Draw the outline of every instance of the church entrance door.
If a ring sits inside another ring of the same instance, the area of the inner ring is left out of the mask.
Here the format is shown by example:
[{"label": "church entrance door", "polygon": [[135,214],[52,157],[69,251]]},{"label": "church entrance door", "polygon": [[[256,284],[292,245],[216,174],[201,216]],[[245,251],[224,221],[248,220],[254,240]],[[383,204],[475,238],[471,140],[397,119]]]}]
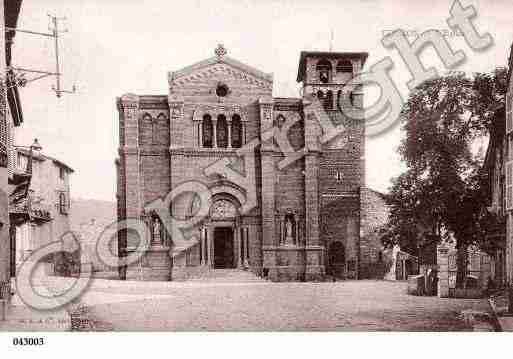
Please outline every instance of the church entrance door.
[{"label": "church entrance door", "polygon": [[330,273],[333,277],[343,279],[345,276],[345,250],[344,245],[340,242],[336,241],[331,243],[329,247],[328,256],[329,265],[328,269]]},{"label": "church entrance door", "polygon": [[216,227],[214,230],[214,268],[235,268],[234,263],[234,239],[233,228],[229,227]]}]

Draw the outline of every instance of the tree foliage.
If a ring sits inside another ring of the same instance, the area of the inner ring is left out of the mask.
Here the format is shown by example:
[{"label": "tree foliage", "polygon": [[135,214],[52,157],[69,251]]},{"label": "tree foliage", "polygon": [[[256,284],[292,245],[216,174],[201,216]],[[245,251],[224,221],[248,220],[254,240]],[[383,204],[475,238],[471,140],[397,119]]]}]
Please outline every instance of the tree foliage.
[{"label": "tree foliage", "polygon": [[402,129],[406,135],[399,148],[400,156],[407,166],[406,172],[394,179],[388,198],[391,211],[388,225],[384,232],[383,240],[386,245],[399,244],[403,250],[416,254],[418,248],[424,244],[453,236],[457,241],[458,247],[462,248],[473,243],[483,243],[486,225],[491,219],[484,209],[487,204],[486,178],[481,170],[483,157],[473,147],[477,139],[487,136],[495,111],[504,104],[506,88],[506,69],[498,69],[491,73],[479,73],[470,78],[462,74],[453,74],[437,78],[424,83],[412,91],[402,111]]}]

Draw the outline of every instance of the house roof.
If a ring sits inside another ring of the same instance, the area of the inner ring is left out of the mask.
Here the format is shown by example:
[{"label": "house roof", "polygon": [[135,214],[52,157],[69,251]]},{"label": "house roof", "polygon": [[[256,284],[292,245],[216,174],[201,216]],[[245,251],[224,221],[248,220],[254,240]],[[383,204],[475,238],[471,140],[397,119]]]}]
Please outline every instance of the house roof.
[{"label": "house roof", "polygon": [[339,59],[344,58],[362,59],[362,68],[365,63],[368,57],[368,52],[332,52],[310,51],[301,51],[298,69],[297,82],[301,82],[304,80],[304,76],[306,71],[306,58],[310,56],[322,57],[327,58],[335,58]]},{"label": "house roof", "polygon": [[[35,160],[42,161],[49,160],[53,161],[56,165],[60,167],[63,167],[73,174],[74,170],[72,168],[63,162],[53,157],[39,153],[33,153],[33,159]],[[25,155],[25,156],[29,156],[30,152],[30,151],[24,148],[17,147],[16,150],[17,148],[18,153],[21,153]]]}]

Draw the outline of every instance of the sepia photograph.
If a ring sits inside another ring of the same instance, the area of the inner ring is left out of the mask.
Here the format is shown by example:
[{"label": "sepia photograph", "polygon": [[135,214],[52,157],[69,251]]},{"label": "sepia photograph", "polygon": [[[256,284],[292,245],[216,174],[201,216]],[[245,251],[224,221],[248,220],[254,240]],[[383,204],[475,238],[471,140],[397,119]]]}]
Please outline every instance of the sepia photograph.
[{"label": "sepia photograph", "polygon": [[[67,342],[68,350],[112,339],[119,344],[161,338],[156,346],[177,345],[179,332],[192,337],[183,355],[206,339],[227,341],[215,351],[224,358],[230,356],[227,349],[238,333],[245,335],[233,352],[266,350],[265,341],[291,337],[299,343],[314,337],[332,343],[353,342],[362,346],[381,332],[394,332],[394,350],[423,352],[431,336],[402,348],[406,333],[444,333],[442,339],[455,340],[454,332],[480,332],[480,337],[511,339],[496,332],[513,332],[513,29],[511,0],[216,0],[171,1],[163,0],[0,0],[4,33],[0,45],[0,353],[23,352]],[[458,336],[462,347],[471,351],[472,336]],[[329,356],[337,353],[320,344]]]}]

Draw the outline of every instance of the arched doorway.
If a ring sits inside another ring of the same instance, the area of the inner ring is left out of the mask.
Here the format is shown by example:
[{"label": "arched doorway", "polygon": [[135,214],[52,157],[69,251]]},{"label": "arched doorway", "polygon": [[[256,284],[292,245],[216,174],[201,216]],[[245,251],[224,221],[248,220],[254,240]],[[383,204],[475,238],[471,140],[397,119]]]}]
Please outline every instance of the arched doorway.
[{"label": "arched doorway", "polygon": [[329,264],[328,268],[331,275],[337,278],[345,278],[345,249],[343,244],[339,241],[335,241],[329,245],[328,254],[328,258]]},{"label": "arched doorway", "polygon": [[239,206],[238,202],[233,196],[226,194],[221,194],[214,197],[210,213],[210,221],[209,225],[211,228],[210,233],[212,233],[212,258],[211,265],[217,269],[234,268],[237,266],[238,252],[236,244],[236,234],[238,211]]},{"label": "arched doorway", "polygon": [[234,239],[234,231],[232,227],[214,227],[214,268],[235,268]]}]

